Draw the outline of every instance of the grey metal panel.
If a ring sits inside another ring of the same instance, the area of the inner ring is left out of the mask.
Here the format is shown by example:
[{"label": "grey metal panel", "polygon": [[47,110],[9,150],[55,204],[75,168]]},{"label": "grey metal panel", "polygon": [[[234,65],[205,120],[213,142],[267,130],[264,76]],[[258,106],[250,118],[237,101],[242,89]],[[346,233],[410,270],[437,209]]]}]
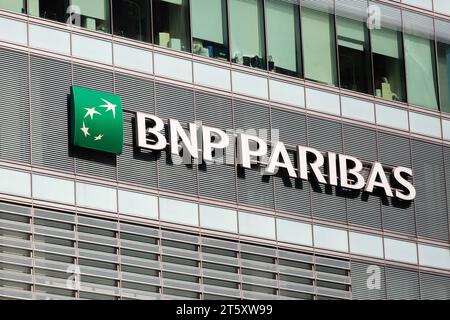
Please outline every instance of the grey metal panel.
[{"label": "grey metal panel", "polygon": [[[351,261],[351,272],[352,294],[352,298],[356,300],[382,300],[386,299],[385,275],[385,271],[383,266],[376,265],[362,262]],[[379,286],[380,287],[372,286],[377,283],[374,281],[375,273],[369,269],[368,271],[369,266],[375,266],[379,268],[380,271]]]},{"label": "grey metal panel", "polygon": [[31,64],[31,88],[32,110],[31,116],[32,122],[32,164],[69,171],[74,171],[74,163],[71,146],[69,129],[70,125],[69,116],[69,100],[71,81],[71,65],[68,63],[40,57],[36,56],[31,56],[30,60]]},{"label": "grey metal panel", "polygon": [[159,180],[160,182],[159,187],[165,189],[186,193],[193,195],[198,195],[197,184],[197,164],[178,164],[173,162],[170,154],[170,150],[167,148],[160,153],[160,157],[158,161],[159,165]]},{"label": "grey metal panel", "polygon": [[447,201],[448,223],[449,227],[450,225],[450,194],[449,196],[450,190],[450,148],[446,147],[444,147],[444,167],[446,179],[446,183]]},{"label": "grey metal panel", "polygon": [[399,166],[403,166],[410,167],[411,165],[410,142],[409,138],[404,137],[389,133],[378,132],[378,151],[379,161],[384,165]]},{"label": "grey metal panel", "polygon": [[343,149],[342,144],[342,135],[341,124],[337,122],[321,119],[314,117],[307,117],[308,135],[308,142],[309,146],[317,149],[323,152],[332,151],[330,152],[342,153]]},{"label": "grey metal panel", "polygon": [[135,125],[135,113],[131,112],[124,111],[123,113],[124,129],[124,144],[133,145],[134,145],[134,141],[135,133],[134,135]]},{"label": "grey metal panel", "polygon": [[116,180],[116,155],[91,149],[77,147],[75,150],[76,157],[75,164],[77,174],[82,174],[90,176],[96,176],[109,179]]},{"label": "grey metal panel", "polygon": [[28,163],[30,162],[30,154],[29,109],[28,84],[28,56],[25,54],[8,50],[0,49],[0,68],[1,72],[0,79],[0,111],[2,115],[0,118],[0,158],[6,160],[18,161]]},{"label": "grey metal panel", "polygon": [[272,123],[271,128],[279,131],[279,140],[286,144],[295,145],[293,146],[300,145],[305,146],[307,142],[306,141],[306,116],[302,114],[271,108],[271,119]]},{"label": "grey metal panel", "polygon": [[344,153],[359,158],[357,159],[368,161],[376,161],[378,157],[377,156],[377,137],[375,131],[351,125],[343,125],[343,141]]},{"label": "grey metal panel", "polygon": [[387,299],[392,300],[396,299],[405,300],[415,300],[420,298],[419,287],[419,276],[418,272],[402,269],[396,268],[386,267],[386,277]]},{"label": "grey metal panel", "polygon": [[154,83],[153,81],[116,73],[115,76],[115,93],[121,96],[122,104],[124,110],[136,112],[137,111],[154,114],[155,110],[154,99]]},{"label": "grey metal panel", "polygon": [[[346,190],[347,204],[347,215],[348,223],[381,229],[382,223],[380,195],[378,194],[371,194],[366,192],[354,191]],[[369,174],[370,168],[365,168],[362,172],[362,174],[367,181],[367,179]]]},{"label": "grey metal panel", "polygon": [[193,92],[192,90],[168,84],[156,83],[155,86],[156,112],[157,115],[165,119],[170,118],[176,119],[182,122],[193,122],[195,118],[194,115]]},{"label": "grey metal panel", "polygon": [[[247,132],[254,135],[258,135],[260,138],[265,139],[265,138],[270,139],[270,115],[269,108],[264,106],[236,99],[233,101],[234,115],[234,121],[235,129],[245,130]],[[253,132],[246,130],[256,130]],[[267,136],[262,135],[267,132]]]},{"label": "grey metal panel", "polygon": [[113,73],[108,71],[98,69],[74,64],[73,67],[73,77],[74,85],[84,87],[89,89],[114,93],[113,82]]},{"label": "grey metal panel", "polygon": [[312,213],[314,217],[319,218],[330,219],[339,222],[347,223],[346,210],[346,194],[341,188],[328,185],[320,184],[311,181],[312,189],[311,197],[312,201]]},{"label": "grey metal panel", "polygon": [[209,164],[200,165],[198,169],[199,195],[202,196],[216,198],[223,200],[236,201],[236,180],[235,166],[216,163],[211,163]]},{"label": "grey metal panel", "polygon": [[196,121],[202,121],[202,124],[208,126],[218,128],[224,130],[233,129],[233,124],[232,107],[231,98],[223,97],[211,94],[196,91],[195,94]]},{"label": "grey metal panel", "polygon": [[416,231],[414,209],[414,203],[397,200],[393,198],[386,198],[382,199],[381,206],[383,222],[383,228],[388,231],[391,231],[403,233],[407,235],[416,236]]},{"label": "grey metal panel", "polygon": [[[311,204],[310,200],[311,192],[310,182],[298,179],[290,178],[285,169],[280,169],[278,173],[273,177],[275,192],[275,201],[276,209],[309,216],[311,215]],[[294,166],[297,166],[295,159],[295,151],[288,151],[292,162]]]},{"label": "grey metal panel", "polygon": [[153,152],[141,150],[132,146],[125,145],[123,149],[123,153],[117,157],[118,171],[118,180],[120,181],[152,187],[157,187],[157,154]]},{"label": "grey metal panel", "polygon": [[450,300],[450,276],[436,275],[437,274],[420,273],[420,279],[421,299],[428,300]]},{"label": "grey metal panel", "polygon": [[443,152],[442,146],[422,141],[412,140],[413,169],[414,175],[414,184],[417,191],[417,195],[415,201],[415,207],[417,230],[417,235],[447,241],[449,233],[448,217],[446,197],[447,197],[445,175],[444,171]]},{"label": "grey metal panel", "polygon": [[238,167],[237,171],[238,193],[238,198],[240,203],[274,209],[273,185],[272,182],[273,177],[261,174],[260,168],[245,169]]}]

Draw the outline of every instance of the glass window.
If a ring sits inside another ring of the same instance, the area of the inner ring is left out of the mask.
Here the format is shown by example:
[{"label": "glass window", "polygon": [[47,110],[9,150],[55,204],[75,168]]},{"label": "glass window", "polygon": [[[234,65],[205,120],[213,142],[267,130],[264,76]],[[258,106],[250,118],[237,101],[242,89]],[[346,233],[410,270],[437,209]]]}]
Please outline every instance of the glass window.
[{"label": "glass window", "polygon": [[113,31],[114,35],[121,36],[133,39],[147,42],[151,42],[151,34],[150,1],[146,0],[112,0],[113,20]]},{"label": "glass window", "polygon": [[193,203],[186,202],[163,198],[160,198],[160,219],[172,222],[190,225],[198,226],[198,205]]},{"label": "glass window", "polygon": [[284,241],[308,246],[312,246],[312,229],[310,224],[308,224],[292,221],[291,220],[277,219],[277,235],[278,241]]},{"label": "glass window", "polygon": [[154,196],[138,193],[125,191],[120,189],[118,193],[119,197],[119,212],[124,214],[128,214],[146,218],[158,219],[158,211],[157,198]]},{"label": "glass window", "polygon": [[26,10],[24,9],[26,8],[25,3],[26,0],[2,0],[0,3],[0,9],[12,11],[20,13],[25,13]]},{"label": "glass window", "polygon": [[383,258],[383,241],[381,237],[375,236],[359,233],[353,232],[349,232],[350,248],[350,252],[354,254],[358,254],[372,257]]},{"label": "glass window", "polygon": [[378,97],[389,100],[402,101],[406,101],[403,50],[401,27],[400,23],[401,19],[401,14],[399,10],[386,6],[381,5],[377,3],[376,6],[380,9],[380,13],[382,18],[380,28],[374,28],[370,31],[372,52],[374,78],[375,94]]},{"label": "glass window", "polygon": [[409,242],[398,240],[386,238],[384,239],[385,253],[385,259],[396,261],[417,264],[417,251],[416,244]]},{"label": "glass window", "polygon": [[116,190],[112,188],[108,188],[89,184],[81,183],[76,183],[76,199],[77,205],[82,206],[94,208],[107,211],[111,211],[113,212],[117,211],[116,200]]},{"label": "glass window", "polygon": [[331,228],[319,226],[313,226],[314,234],[314,246],[326,249],[334,250],[339,251],[343,251],[348,252],[348,246],[347,231]]},{"label": "glass window", "polygon": [[[31,15],[43,18],[61,22],[66,22],[68,16],[67,11],[69,4],[69,0],[28,0],[28,13]],[[20,2],[19,0],[15,2]]]},{"label": "glass window", "polygon": [[13,170],[1,169],[0,167],[0,192],[8,194],[12,194],[29,197],[31,194],[31,187],[30,174],[23,172]]},{"label": "glass window", "polygon": [[228,40],[227,19],[226,0],[191,0],[192,27],[193,47],[193,53],[205,56],[221,59],[228,60],[229,56],[228,51]]},{"label": "glass window", "polygon": [[288,1],[274,0],[266,0],[266,19],[268,55],[268,70],[292,76],[301,76],[301,59],[300,36],[299,8],[295,0],[293,4]]},{"label": "glass window", "polygon": [[342,88],[368,94],[372,94],[372,76],[369,37],[369,33],[366,25],[367,15],[367,1],[344,0],[337,3],[336,11],[337,15],[336,21],[338,42],[339,70],[339,81]]},{"label": "glass window", "polygon": [[450,1],[446,0],[434,0],[434,9],[435,11],[443,14],[450,15]]},{"label": "glass window", "polygon": [[259,237],[275,239],[275,219],[271,217],[254,214],[242,212],[239,212],[239,233]]},{"label": "glass window", "polygon": [[[439,20],[435,20],[436,35],[437,41],[438,63],[439,80],[440,96],[440,104],[442,112],[450,112],[450,23]],[[448,3],[450,4],[450,0]]]},{"label": "glass window", "polygon": [[190,51],[190,41],[189,18],[189,5],[188,0],[153,0],[153,7],[154,39],[156,44],[161,46],[183,51]]},{"label": "glass window", "polygon": [[408,131],[409,128],[408,123],[408,112],[404,110],[389,107],[382,105],[376,105],[376,116],[377,124],[390,127],[396,128],[402,130]]},{"label": "glass window", "polygon": [[302,1],[301,19],[304,61],[304,75],[306,79],[312,80],[324,83],[329,85],[336,86],[337,82],[336,65],[336,47],[334,22],[333,7],[333,1],[328,0],[320,2],[315,0]]},{"label": "glass window", "polygon": [[200,205],[200,224],[202,227],[220,230],[237,233],[237,216],[236,211],[214,207],[202,205]]},{"label": "glass window", "polygon": [[230,22],[231,50],[232,62],[239,64],[262,69],[266,69],[265,49],[264,40],[264,24],[262,0],[229,0]]},{"label": "glass window", "polygon": [[432,18],[419,15],[405,11],[403,12],[404,30],[404,36],[405,58],[408,102],[416,105],[438,110],[436,74],[435,65],[436,65],[435,56],[434,34]]},{"label": "glass window", "polygon": [[[71,10],[74,14],[79,12],[79,23],[81,27],[86,28],[90,30],[96,31],[100,31],[110,33],[110,13],[109,0],[98,0],[94,1],[90,0],[71,0]],[[75,17],[75,23],[77,26],[78,20],[77,22]]]},{"label": "glass window", "polygon": [[33,175],[32,181],[33,187],[33,197],[39,199],[59,202],[62,203],[74,204],[74,182],[69,180],[59,179],[38,175]]},{"label": "glass window", "polygon": [[446,269],[450,269],[450,250],[447,248],[441,248],[432,246],[424,245],[419,244],[418,248],[419,250],[419,263],[422,265],[439,268]]}]

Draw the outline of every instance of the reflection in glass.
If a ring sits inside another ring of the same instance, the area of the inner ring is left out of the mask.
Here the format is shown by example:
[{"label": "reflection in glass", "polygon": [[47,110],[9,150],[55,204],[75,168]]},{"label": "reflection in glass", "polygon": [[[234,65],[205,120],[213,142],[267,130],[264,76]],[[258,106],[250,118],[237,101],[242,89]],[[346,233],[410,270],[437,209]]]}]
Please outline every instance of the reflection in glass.
[{"label": "reflection in glass", "polygon": [[301,68],[300,30],[299,9],[297,4],[278,0],[266,0],[266,12],[268,56],[268,65],[269,71],[273,71],[292,76],[300,76]]},{"label": "reflection in glass", "polygon": [[[67,11],[69,4],[69,0],[28,0],[28,13],[31,15],[60,22],[66,22],[68,15]],[[14,2],[22,2],[16,0]]]},{"label": "reflection in glass", "polygon": [[[80,26],[88,29],[94,31],[100,31],[110,33],[110,9],[108,0],[98,0],[94,1],[90,0],[71,0],[71,4],[72,12],[76,13],[79,9]],[[77,24],[76,17],[75,19],[75,24]]]},{"label": "reflection in glass", "polygon": [[2,0],[0,3],[0,9],[5,10],[7,10],[19,13],[25,13],[26,11],[26,6],[25,1],[27,0]]},{"label": "reflection in glass", "polygon": [[193,47],[193,53],[200,55],[226,60],[228,60],[228,39],[227,21],[226,0],[191,0],[192,27]]},{"label": "reflection in glass", "polygon": [[440,97],[440,101],[441,111],[450,112],[450,23],[439,20],[435,20],[436,34],[437,42],[438,64],[439,79]]},{"label": "reflection in glass", "polygon": [[183,51],[190,51],[190,41],[189,18],[189,4],[187,0],[153,0],[153,7],[154,39],[156,44],[160,46]]},{"label": "reflection in glass", "polygon": [[261,69],[266,69],[266,65],[264,39],[264,27],[263,8],[261,0],[229,0],[230,20],[231,52],[232,62]]},{"label": "reflection in glass", "polygon": [[113,29],[115,35],[121,36],[133,39],[147,42],[151,42],[151,35],[150,2],[147,0],[113,0],[112,3],[114,28]]}]

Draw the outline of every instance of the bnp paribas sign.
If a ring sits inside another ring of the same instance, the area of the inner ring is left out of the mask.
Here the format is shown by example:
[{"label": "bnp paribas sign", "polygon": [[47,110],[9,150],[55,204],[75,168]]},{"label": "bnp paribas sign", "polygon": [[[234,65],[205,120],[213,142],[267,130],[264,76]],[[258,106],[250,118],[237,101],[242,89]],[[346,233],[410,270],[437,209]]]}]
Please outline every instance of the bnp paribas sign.
[{"label": "bnp paribas sign", "polygon": [[[135,135],[136,147],[159,152],[166,150],[177,163],[190,165],[203,162],[209,165],[220,163],[233,164],[250,169],[256,165],[260,166],[262,175],[275,175],[279,169],[283,169],[291,178],[304,180],[315,179],[318,183],[331,185],[353,190],[361,190],[372,194],[377,188],[387,196],[407,201],[413,200],[417,193],[411,181],[413,174],[410,168],[400,166],[387,168],[378,162],[364,163],[353,156],[323,151],[299,145],[294,150],[296,161],[292,161],[287,148],[283,142],[272,139],[270,143],[256,134],[250,134],[248,130],[223,130],[196,123],[181,124],[177,119],[164,120],[155,115],[137,112],[136,116]],[[122,109],[120,97],[105,93],[72,86],[72,127],[73,145],[117,154],[121,154],[123,141],[123,128]],[[223,162],[225,157],[217,157],[218,153],[231,155],[232,161]],[[370,171],[366,179],[362,173],[365,167]],[[387,169],[391,173],[388,179]]]}]

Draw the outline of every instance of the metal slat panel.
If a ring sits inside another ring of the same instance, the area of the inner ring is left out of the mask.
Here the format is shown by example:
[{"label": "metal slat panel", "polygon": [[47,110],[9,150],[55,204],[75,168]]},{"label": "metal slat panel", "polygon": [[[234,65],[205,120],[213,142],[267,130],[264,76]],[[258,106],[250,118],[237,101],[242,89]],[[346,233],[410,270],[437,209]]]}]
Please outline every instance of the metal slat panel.
[{"label": "metal slat panel", "polygon": [[[236,130],[251,130],[254,132],[248,132],[253,135],[257,135],[263,139],[271,139],[270,130],[270,113],[269,108],[264,106],[240,100],[233,100],[234,115],[235,117],[234,122]],[[263,136],[267,131],[267,137]]]},{"label": "metal slat panel", "polygon": [[386,267],[386,277],[387,299],[392,300],[415,300],[420,298],[419,289],[419,276],[418,272],[396,268]]},{"label": "metal slat panel", "polygon": [[195,96],[196,120],[201,121],[203,125],[218,128],[222,130],[233,129],[232,104],[230,98],[213,95],[196,91]]},{"label": "metal slat panel", "polygon": [[417,235],[447,241],[449,232],[448,217],[446,198],[447,197],[445,175],[443,165],[443,151],[442,146],[422,141],[412,140],[413,169],[414,173],[414,182],[417,192],[415,203],[415,207],[417,230]]},{"label": "metal slat panel", "polygon": [[450,300],[450,276],[443,276],[425,273],[420,274],[421,295],[421,299],[428,300]]},{"label": "metal slat panel", "polygon": [[112,94],[114,90],[113,85],[113,73],[108,71],[93,68],[74,64],[73,67],[73,75],[74,85],[85,87],[89,89],[108,92]]},{"label": "metal slat panel", "polygon": [[121,96],[122,104],[124,110],[135,112],[137,111],[149,113],[153,115],[155,111],[154,98],[154,82],[149,80],[140,79],[135,77],[127,76],[129,75],[115,74],[115,93]]},{"label": "metal slat panel", "polygon": [[193,164],[182,164],[174,163],[171,158],[170,150],[167,148],[161,152],[160,157],[158,161],[159,169],[159,179],[160,183],[159,187],[161,188],[189,194],[194,195],[198,195],[197,184],[197,165]]},{"label": "metal slat panel", "polygon": [[0,83],[0,111],[3,115],[0,118],[0,158],[6,160],[21,161],[19,162],[30,163],[30,142],[29,121],[30,113],[28,92],[28,56],[22,53],[0,49],[0,68],[1,72]]},{"label": "metal slat panel", "polygon": [[446,179],[446,183],[447,201],[448,221],[448,225],[450,226],[450,178],[450,148],[444,147],[444,167]]},{"label": "metal slat panel", "polygon": [[385,165],[398,166],[402,165],[403,166],[410,167],[411,165],[410,142],[409,138],[399,136],[389,133],[378,132],[378,143],[379,161]]},{"label": "metal slat panel", "polygon": [[235,168],[233,165],[228,165],[217,163],[212,163],[204,165],[200,165],[198,169],[199,191],[199,195],[202,196],[215,198],[232,201],[236,201],[236,188],[235,181],[236,177]]},{"label": "metal slat panel", "polygon": [[344,153],[355,157],[359,159],[372,162],[377,160],[377,137],[375,131],[355,126],[349,125],[343,125],[343,141]]},{"label": "metal slat panel", "polygon": [[69,63],[62,62],[36,56],[31,56],[31,77],[32,119],[32,143],[33,149],[32,160],[33,164],[69,171],[74,171],[74,161],[72,157],[72,152],[69,140],[69,116],[68,97],[70,93],[71,77],[71,67]]},{"label": "metal slat panel", "polygon": [[295,113],[276,109],[271,109],[271,113],[272,129],[279,130],[279,140],[286,144],[290,144],[295,146],[300,145],[305,146],[307,142],[306,141],[306,116],[302,114]]},{"label": "metal slat panel", "polygon": [[156,83],[155,86],[156,112],[157,115],[165,119],[172,118],[184,122],[194,122],[194,114],[193,91],[188,89],[166,84]]},{"label": "metal slat panel", "polygon": [[[356,300],[382,300],[386,299],[385,279],[384,270],[383,266],[376,265],[360,262],[352,261],[351,266],[352,298]],[[373,266],[379,268],[379,282],[377,282],[378,279],[374,279],[378,274],[373,272],[368,266]],[[379,283],[379,287],[374,285]]]},{"label": "metal slat panel", "polygon": [[238,198],[240,203],[274,209],[273,185],[272,182],[273,177],[261,174],[260,168],[256,168],[248,169],[238,168],[237,171],[238,193]]},{"label": "metal slat panel", "polygon": [[157,187],[157,154],[154,152],[141,151],[135,147],[124,145],[123,152],[118,158],[118,180],[120,181],[152,187]]}]

